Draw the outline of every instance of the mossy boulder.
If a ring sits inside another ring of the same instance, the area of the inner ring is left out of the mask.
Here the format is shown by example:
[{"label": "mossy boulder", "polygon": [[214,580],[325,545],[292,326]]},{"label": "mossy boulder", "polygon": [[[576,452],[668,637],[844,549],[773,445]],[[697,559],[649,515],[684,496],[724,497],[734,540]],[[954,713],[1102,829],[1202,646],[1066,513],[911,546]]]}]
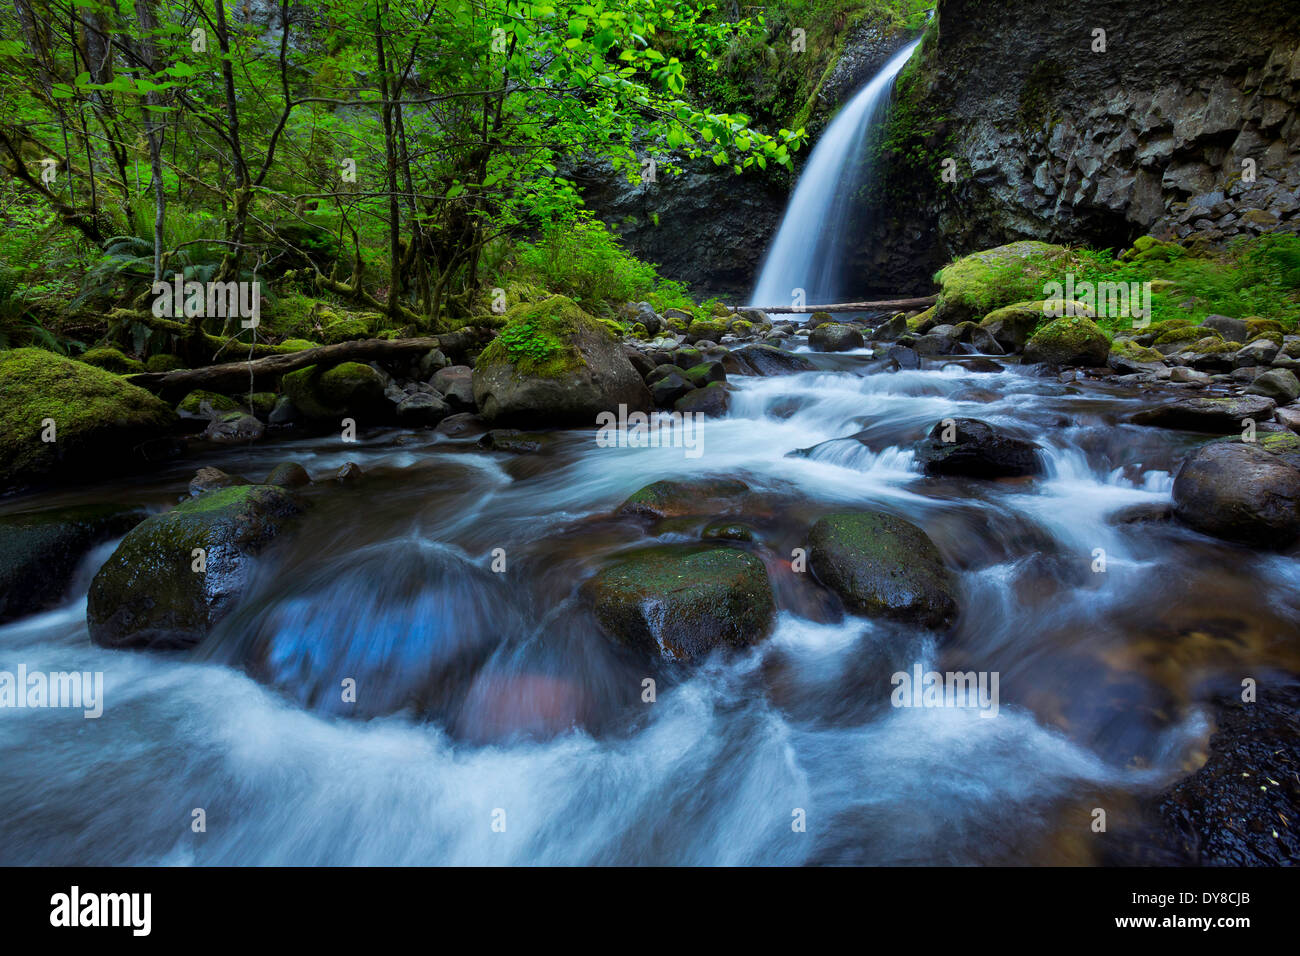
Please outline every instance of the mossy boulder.
[{"label": "mossy boulder", "polygon": [[618,414],[620,405],[629,410],[647,411],[654,407],[647,387],[624,351],[619,339],[570,299],[557,295],[536,303],[522,303],[509,311],[502,331],[477,358],[472,375],[473,397],[481,415],[491,422],[525,426],[579,424],[595,424],[602,411]]},{"label": "mossy boulder", "polygon": [[145,509],[108,505],[87,505],[0,516],[0,623],[37,611],[54,604],[63,596],[80,562],[93,547],[124,534],[149,516]]},{"label": "mossy boulder", "polygon": [[242,405],[234,399],[218,393],[206,390],[192,390],[175,408],[182,418],[207,418],[229,412],[239,411]]},{"label": "mossy boulder", "polygon": [[1024,298],[1024,293],[1043,285],[1069,253],[1062,246],[1026,239],[961,258],[941,270],[935,277],[941,288],[934,318],[937,323],[952,324],[983,315]]},{"label": "mossy boulder", "polygon": [[1007,352],[1020,352],[1039,327],[1053,318],[1067,313],[1089,317],[1093,314],[1085,304],[1064,300],[1032,300],[1011,304],[992,311],[981,320],[980,327],[989,333],[997,344]]},{"label": "mossy boulder", "polygon": [[154,373],[164,373],[188,367],[178,355],[164,353],[150,356],[145,362],[146,371]]},{"label": "mossy boulder", "polygon": [[79,361],[120,375],[139,373],[144,372],[146,367],[141,361],[127,356],[118,349],[109,347],[102,347],[89,350],[78,357]]},{"label": "mossy boulder", "polygon": [[810,564],[818,580],[838,594],[850,610],[870,616],[879,616],[936,629],[949,627],[957,613],[956,582],[933,542],[922,529],[898,517],[880,512],[832,514],[819,519],[809,533]]},{"label": "mossy boulder", "polygon": [[247,586],[251,573],[251,562],[301,509],[285,489],[266,485],[243,485],[212,490],[179,505],[171,511],[149,518],[131,530],[91,582],[86,617],[92,642],[115,648],[188,648],[200,643],[223,616],[230,611]]},{"label": "mossy boulder", "polygon": [[1098,325],[1086,317],[1075,317],[1056,319],[1037,331],[1026,344],[1024,354],[1025,362],[1040,363],[1056,366],[1077,366],[1096,367],[1105,365],[1110,351],[1110,340]]},{"label": "mossy boulder", "polygon": [[843,323],[825,322],[813,329],[809,337],[809,346],[817,351],[830,352],[841,352],[862,348],[865,344],[861,332],[852,326]]},{"label": "mossy boulder", "polygon": [[25,348],[0,352],[0,488],[19,487],[41,478],[100,474],[148,459],[147,442],[166,433],[177,420],[172,408],[148,392],[107,371],[39,349]]},{"label": "mossy boulder", "polygon": [[306,349],[319,347],[319,343],[304,339],[292,338],[284,341],[280,344],[279,349],[285,352],[290,352],[301,351]]},{"label": "mossy boulder", "polygon": [[623,502],[617,510],[619,514],[658,518],[679,517],[689,515],[714,515],[732,513],[738,511],[750,487],[744,482],[733,478],[708,476],[685,480],[667,479],[654,482],[640,489]]},{"label": "mossy boulder", "polygon": [[1174,343],[1192,342],[1207,338],[1222,340],[1222,336],[1215,330],[1193,325],[1162,328],[1157,334],[1154,340],[1156,346]]},{"label": "mossy boulder", "polygon": [[1185,251],[1178,243],[1165,241],[1149,235],[1138,238],[1130,249],[1121,254],[1120,259],[1126,262],[1170,261],[1183,255]]},{"label": "mossy boulder", "polygon": [[1275,320],[1256,318],[1249,318],[1243,321],[1246,327],[1247,341],[1261,335],[1276,336],[1275,341],[1280,341],[1285,332],[1281,323]]},{"label": "mossy boulder", "polygon": [[385,385],[383,377],[370,366],[354,362],[346,362],[325,370],[313,365],[285,374],[280,381],[282,391],[302,414],[315,419],[336,419],[345,415],[360,419],[381,419],[388,410],[384,395]]},{"label": "mossy boulder", "polygon": [[377,327],[373,317],[362,314],[339,319],[324,326],[320,334],[322,341],[326,344],[336,344],[350,340],[365,339],[372,337]]},{"label": "mossy boulder", "polygon": [[1155,349],[1140,345],[1133,341],[1128,339],[1111,342],[1108,363],[1114,366],[1118,363],[1130,363],[1138,365],[1163,362],[1164,356]]},{"label": "mossy boulder", "polygon": [[627,645],[679,661],[695,663],[716,649],[745,647],[762,638],[769,630],[775,609],[773,593],[763,562],[749,553],[732,548],[703,545],[646,548],[622,557],[589,580],[582,588],[603,631]]},{"label": "mossy boulder", "polygon": [[700,341],[708,341],[716,343],[728,332],[728,323],[725,318],[715,318],[708,319],[697,319],[691,322],[685,333],[687,341],[693,343]]}]

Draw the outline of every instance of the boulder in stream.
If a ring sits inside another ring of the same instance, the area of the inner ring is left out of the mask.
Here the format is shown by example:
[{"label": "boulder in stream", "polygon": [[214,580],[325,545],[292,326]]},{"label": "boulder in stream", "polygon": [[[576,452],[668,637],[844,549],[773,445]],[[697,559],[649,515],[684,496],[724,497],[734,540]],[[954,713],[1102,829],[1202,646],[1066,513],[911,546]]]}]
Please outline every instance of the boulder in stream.
[{"label": "boulder in stream", "polygon": [[1251,420],[1259,423],[1273,419],[1275,403],[1271,398],[1260,396],[1225,397],[1195,397],[1181,398],[1135,414],[1131,419],[1135,424],[1204,432],[1225,434],[1242,431],[1244,421]]},{"label": "boulder in stream", "polygon": [[596,574],[583,589],[603,630],[621,642],[680,661],[694,663],[718,648],[739,648],[756,642],[769,631],[775,608],[772,589],[763,562],[749,553],[734,548],[703,545],[652,547],[628,554]]},{"label": "boulder in stream", "polygon": [[837,593],[851,611],[872,616],[881,616],[938,630],[950,626],[957,613],[956,582],[933,542],[919,526],[880,511],[828,515],[818,520],[809,533],[810,564],[819,581]]},{"label": "boulder in stream", "polygon": [[628,411],[647,411],[653,406],[650,393],[613,333],[567,298],[557,294],[539,302],[517,304],[507,315],[505,327],[478,357],[473,373],[473,395],[482,416],[491,422],[529,427],[541,425],[593,424],[601,412],[614,411],[625,405]]},{"label": "boulder in stream", "polygon": [[736,374],[752,374],[762,376],[773,376],[813,370],[817,367],[805,357],[770,345],[760,344],[752,344],[732,352],[731,355],[737,364]]},{"label": "boulder in stream", "polygon": [[813,329],[809,337],[809,345],[817,351],[830,352],[841,352],[862,348],[865,342],[860,331],[852,326],[842,323],[826,322]]},{"label": "boulder in stream", "polygon": [[1208,535],[1251,546],[1274,548],[1284,547],[1300,536],[1300,470],[1255,444],[1219,440],[1196,450],[1185,459],[1175,478],[1173,492],[1175,515],[1186,524]]},{"label": "boulder in stream", "polygon": [[738,479],[723,477],[703,477],[687,480],[668,479],[657,481],[640,489],[628,498],[618,509],[619,514],[658,518],[679,517],[689,515],[709,515],[733,513],[739,509],[741,500],[750,490],[748,485]]},{"label": "boulder in stream", "polygon": [[88,597],[87,620],[91,639],[98,645],[114,648],[189,648],[201,642],[220,618],[231,609],[248,584],[251,561],[301,509],[285,489],[267,485],[244,485],[213,490],[184,502],[171,511],[151,517],[134,527],[93,578]]},{"label": "boulder in stream", "polygon": [[1053,366],[1075,366],[1098,367],[1105,365],[1111,348],[1110,341],[1100,327],[1089,319],[1081,316],[1055,319],[1034,333],[1025,346],[1024,358],[1027,363],[1042,363]]},{"label": "boulder in stream", "polygon": [[916,445],[916,458],[927,475],[963,476],[978,478],[1015,477],[1040,474],[1043,468],[1038,456],[1039,446],[1030,441],[1006,435],[984,421],[970,418],[956,418],[938,422],[927,437]]}]

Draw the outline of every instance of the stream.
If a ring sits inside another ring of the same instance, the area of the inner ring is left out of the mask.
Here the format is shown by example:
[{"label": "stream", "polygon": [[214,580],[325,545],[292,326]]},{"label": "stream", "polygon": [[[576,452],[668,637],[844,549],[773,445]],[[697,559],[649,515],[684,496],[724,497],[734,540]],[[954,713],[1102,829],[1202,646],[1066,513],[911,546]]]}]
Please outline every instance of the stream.
[{"label": "stream", "polygon": [[[90,644],[85,623],[87,584],[113,542],[90,555],[61,607],[0,627],[0,669],[104,672],[103,717],[66,710],[9,710],[0,723],[0,864],[1096,864],[1090,821],[1098,805],[1115,817],[1198,766],[1211,728],[1205,701],[1246,678],[1300,667],[1293,635],[1300,621],[1300,561],[1218,543],[1167,520],[1117,521],[1127,509],[1168,505],[1174,469],[1195,440],[1183,433],[1122,424],[1150,396],[1105,383],[1066,383],[1018,369],[977,373],[960,358],[891,373],[866,349],[841,354],[806,353],[818,370],[777,377],[736,377],[730,414],[703,424],[699,459],[678,448],[597,448],[593,430],[562,431],[540,455],[509,455],[427,431],[377,430],[346,446],[336,437],[269,443],[179,460],[148,476],[4,501],[5,513],[89,501],[172,506],[197,467],[211,465],[257,480],[279,461],[300,461],[318,482],[307,518],[259,557],[254,589],[195,652],[113,652]],[[747,521],[773,584],[779,612],[771,636],[744,652],[716,655],[694,668],[648,661],[603,637],[578,587],[614,554],[650,542],[697,541],[708,517],[646,522],[613,514],[627,496],[653,480],[706,474],[736,476],[762,495]],[[790,559],[819,514],[881,508],[924,527],[959,578],[960,618],[945,636],[850,615]],[[938,420],[972,416],[1039,443],[1047,471],[1038,479],[982,481],[922,477],[910,449]],[[915,667],[998,673],[1000,706],[993,720],[972,709],[891,707],[891,675]],[[347,460],[366,471],[356,488],[326,480]],[[356,680],[357,703],[341,702],[343,679]],[[206,832],[192,832],[193,809],[205,810]],[[642,699],[645,679],[655,680],[656,700]]]}]

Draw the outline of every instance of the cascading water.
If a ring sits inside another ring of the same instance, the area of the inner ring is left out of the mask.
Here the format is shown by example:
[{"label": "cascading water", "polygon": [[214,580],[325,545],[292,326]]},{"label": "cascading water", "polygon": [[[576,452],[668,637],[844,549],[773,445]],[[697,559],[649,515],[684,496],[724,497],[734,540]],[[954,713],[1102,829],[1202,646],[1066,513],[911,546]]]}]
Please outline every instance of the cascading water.
[{"label": "cascading water", "polygon": [[869,130],[886,117],[894,80],[920,42],[916,40],[899,51],[871,81],[853,97],[825,130],[804,168],[775,239],[769,251],[750,302],[757,307],[789,304],[798,288],[804,289],[806,303],[832,303],[842,291],[840,274],[854,193],[866,180],[870,172],[870,162],[860,154]]}]

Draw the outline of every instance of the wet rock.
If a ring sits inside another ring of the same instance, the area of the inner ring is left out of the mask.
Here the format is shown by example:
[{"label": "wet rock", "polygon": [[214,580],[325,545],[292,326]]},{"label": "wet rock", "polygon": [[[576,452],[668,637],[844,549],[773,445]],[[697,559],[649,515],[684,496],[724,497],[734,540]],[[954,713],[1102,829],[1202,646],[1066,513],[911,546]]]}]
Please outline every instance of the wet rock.
[{"label": "wet rock", "polygon": [[1005,350],[995,337],[990,330],[977,326],[970,331],[967,340],[979,355],[1005,355]]},{"label": "wet rock", "polygon": [[1274,369],[1265,372],[1254,378],[1251,385],[1245,390],[1246,394],[1264,396],[1272,399],[1280,404],[1286,404],[1300,398],[1300,381],[1292,371],[1284,369]]},{"label": "wet rock", "polygon": [[717,521],[706,526],[701,533],[702,538],[708,540],[730,540],[750,542],[756,539],[755,530],[747,524],[739,521]]},{"label": "wet rock", "polygon": [[198,469],[188,486],[189,494],[194,497],[215,489],[253,484],[249,480],[239,475],[232,475],[214,467],[206,467]]},{"label": "wet rock", "polygon": [[900,346],[893,346],[886,352],[886,359],[895,370],[915,370],[920,368],[921,360],[916,350],[908,347]]},{"label": "wet rock", "polygon": [[1284,547],[1300,535],[1300,470],[1254,444],[1235,442],[1214,442],[1195,451],[1185,459],[1175,478],[1173,489],[1174,510],[1177,517],[1192,528],[1218,538],[1258,547]]},{"label": "wet rock", "polygon": [[438,424],[436,431],[440,434],[453,438],[467,438],[482,433],[487,427],[486,423],[477,415],[469,413],[455,413],[446,417]]},{"label": "wet rock", "polygon": [[1206,372],[1199,371],[1182,367],[1171,368],[1169,381],[1180,384],[1208,384],[1212,377]]},{"label": "wet rock", "polygon": [[1173,510],[1171,505],[1160,503],[1147,504],[1143,503],[1129,506],[1122,508],[1110,515],[1108,520],[1111,525],[1127,525],[1164,522],[1173,519]]},{"label": "wet rock", "polygon": [[[132,529],[92,580],[86,615],[92,642],[111,648],[185,648],[197,645],[232,607],[247,586],[251,559],[265,547],[301,509],[281,487],[249,485],[211,491],[180,504],[170,512],[149,518]],[[202,553],[203,569],[196,572],[196,548]]]},{"label": "wet rock", "polygon": [[872,336],[873,341],[891,341],[896,339],[907,332],[907,323],[905,314],[898,313],[877,327]]},{"label": "wet rock", "polygon": [[1300,432],[1300,406],[1289,406],[1276,409],[1275,414],[1276,420],[1293,432]]},{"label": "wet rock", "polygon": [[449,366],[436,372],[429,381],[430,385],[440,394],[447,405],[454,411],[474,411],[476,407],[473,382],[473,369],[467,366]]},{"label": "wet rock", "polygon": [[635,347],[625,346],[624,352],[630,362],[643,379],[647,377],[657,364],[650,356]]},{"label": "wet rock", "polygon": [[300,413],[290,397],[286,395],[281,395],[277,399],[274,407],[268,417],[268,424],[279,426],[291,424],[299,419]]},{"label": "wet rock", "polygon": [[950,355],[957,351],[957,343],[952,337],[934,333],[918,336],[913,346],[914,350],[920,355]]},{"label": "wet rock", "polygon": [[335,475],[335,481],[346,484],[357,482],[364,477],[364,471],[359,465],[353,462],[347,462],[339,468]]},{"label": "wet rock", "polygon": [[742,369],[746,367],[752,371],[746,372],[742,370],[739,374],[753,374],[761,376],[773,376],[814,370],[816,366],[808,359],[800,355],[765,344],[752,344],[735,351],[731,354],[742,364]]},{"label": "wet rock", "polygon": [[0,623],[42,610],[58,602],[67,589],[80,562],[94,547],[126,533],[149,515],[145,509],[112,505],[87,505],[0,516]]},{"label": "wet rock", "polygon": [[450,405],[434,394],[425,392],[417,392],[404,397],[397,403],[395,411],[399,423],[410,426],[430,426],[438,424],[450,414],[452,410]]},{"label": "wet rock", "polygon": [[763,563],[754,556],[733,548],[705,546],[676,546],[638,550],[602,570],[582,588],[603,630],[625,644],[678,661],[697,662],[717,648],[740,648],[758,641],[769,631],[775,608],[772,590]]},{"label": "wet rock", "polygon": [[691,480],[661,480],[641,488],[626,500],[617,510],[618,514],[662,518],[692,515],[726,514],[738,510],[742,499],[749,491],[749,486],[740,480],[723,477],[705,477]]},{"label": "wet rock", "polygon": [[[490,422],[522,426],[594,423],[601,412],[618,410],[620,404],[630,411],[648,411],[653,405],[649,391],[611,331],[564,296],[552,296],[539,302],[519,304],[509,311],[503,332],[478,356],[473,374],[473,396],[484,418]],[[524,328],[534,348],[529,352],[511,348],[515,336]],[[546,354],[537,354],[538,342],[546,348]]]},{"label": "wet rock", "polygon": [[850,610],[871,616],[881,616],[934,629],[949,627],[957,614],[956,583],[933,542],[920,528],[898,517],[878,512],[827,515],[816,522],[809,534],[810,564],[819,581],[838,594]]},{"label": "wet rock", "polygon": [[234,399],[218,393],[206,390],[193,390],[175,407],[180,418],[191,420],[209,420],[224,413],[241,410],[240,404]]},{"label": "wet rock", "polygon": [[264,484],[277,486],[290,489],[305,486],[311,484],[310,474],[299,464],[295,462],[282,462],[274,467],[265,479]]},{"label": "wet rock", "polygon": [[241,412],[230,412],[211,422],[201,435],[203,439],[220,444],[241,444],[256,441],[263,436],[266,427],[257,417]]},{"label": "wet rock", "polygon": [[969,418],[955,418],[946,423],[941,421],[934,426],[929,435],[916,446],[916,458],[926,474],[983,478],[1012,477],[1041,474],[1042,465],[1038,455],[1039,447],[1033,442],[1005,435],[986,422]]},{"label": "wet rock", "polygon": [[656,369],[654,379],[650,386],[650,393],[655,405],[662,408],[672,407],[676,401],[695,389],[694,385],[685,375],[682,371],[674,367],[660,367],[665,370],[662,374],[658,374],[660,370]]},{"label": "wet rock", "polygon": [[1195,397],[1181,398],[1135,414],[1131,420],[1136,424],[1176,429],[1226,434],[1240,431],[1246,419],[1260,423],[1273,418],[1274,400],[1261,396],[1242,396],[1238,397]]},{"label": "wet rock", "polygon": [[730,389],[725,383],[715,382],[706,387],[693,389],[677,399],[673,406],[675,411],[691,414],[701,414],[711,417],[725,417],[730,407]]},{"label": "wet rock", "polygon": [[1027,363],[1041,363],[1053,366],[1075,366],[1096,367],[1105,365],[1110,352],[1110,342],[1103,331],[1088,318],[1076,317],[1056,319],[1034,333],[1025,346],[1024,359]]},{"label": "wet rock", "polygon": [[36,348],[20,348],[0,352],[0,489],[23,487],[37,481],[99,475],[144,464],[155,456],[152,449],[177,421],[174,411],[158,398],[107,371]]},{"label": "wet rock", "polygon": [[345,416],[361,419],[385,418],[392,408],[385,396],[386,385],[382,376],[367,364],[346,362],[325,370],[313,365],[285,374],[280,381],[283,393],[289,397],[296,408],[307,417],[318,420],[339,419]]},{"label": "wet rock", "polygon": [[547,435],[510,429],[493,429],[481,437],[478,444],[486,449],[516,454],[534,454],[543,450],[552,443],[553,439]]},{"label": "wet rock", "polygon": [[820,325],[813,329],[809,337],[809,346],[816,350],[826,352],[839,352],[848,351],[864,347],[864,338],[859,330],[847,324],[828,322]]},{"label": "wet rock", "polygon": [[712,383],[726,381],[726,372],[721,362],[714,360],[708,360],[685,370],[684,374],[691,383],[698,388],[703,388]]}]

